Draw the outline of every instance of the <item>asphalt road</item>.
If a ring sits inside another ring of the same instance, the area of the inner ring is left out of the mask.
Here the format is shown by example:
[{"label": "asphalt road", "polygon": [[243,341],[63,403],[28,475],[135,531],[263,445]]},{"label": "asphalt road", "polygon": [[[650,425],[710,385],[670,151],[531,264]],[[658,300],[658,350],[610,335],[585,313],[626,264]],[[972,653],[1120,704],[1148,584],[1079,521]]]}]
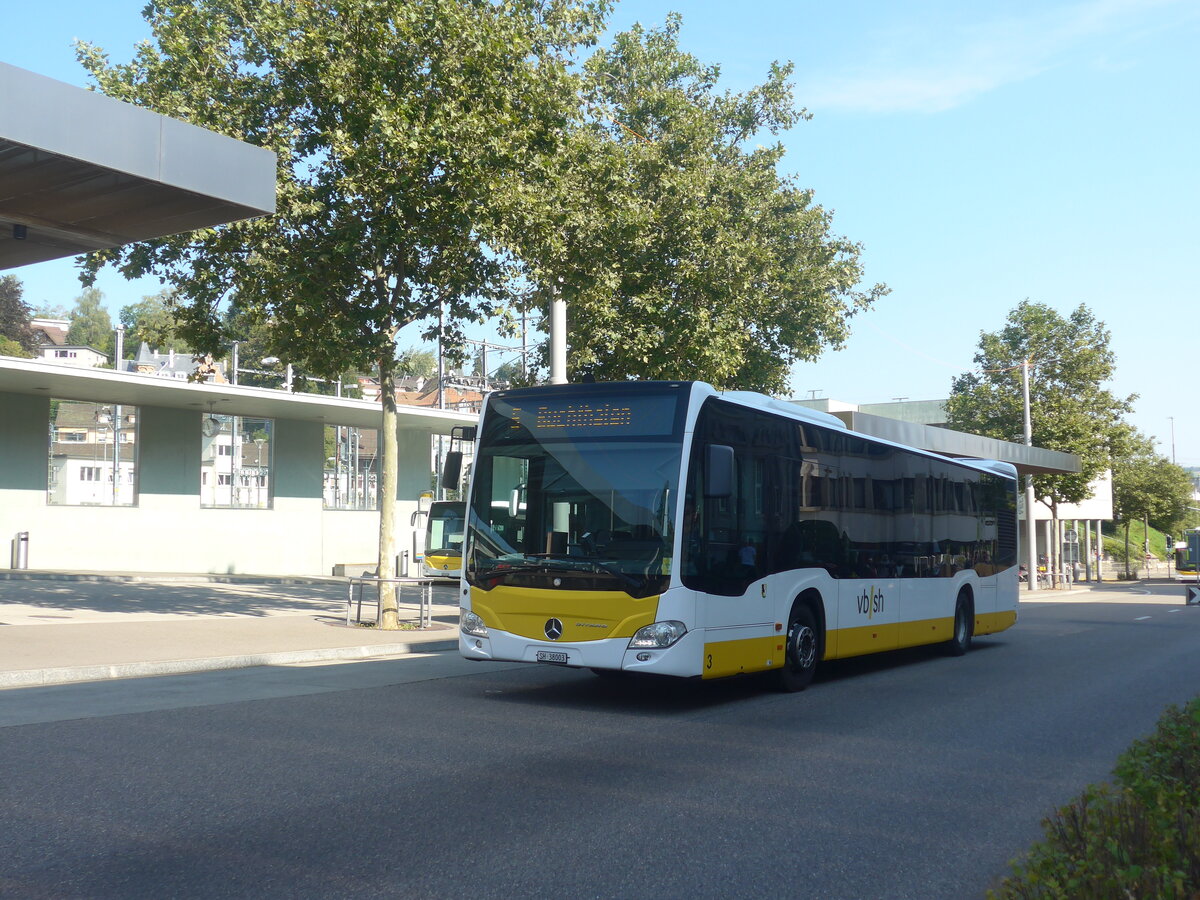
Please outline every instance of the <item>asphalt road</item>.
[{"label": "asphalt road", "polygon": [[923,649],[835,665],[804,694],[780,695],[749,679],[718,684],[603,682],[588,673],[555,668],[472,664],[452,656],[287,668],[0,692],[0,897],[650,897],[977,898],[1040,833],[1039,820],[1089,782],[1105,779],[1119,751],[1151,729],[1165,705],[1190,700],[1200,684],[1200,608],[1183,608],[1181,588],[1163,586],[1150,595],[1124,589],[1074,595],[1069,601],[1025,604],[1015,629],[983,640],[961,660]]}]

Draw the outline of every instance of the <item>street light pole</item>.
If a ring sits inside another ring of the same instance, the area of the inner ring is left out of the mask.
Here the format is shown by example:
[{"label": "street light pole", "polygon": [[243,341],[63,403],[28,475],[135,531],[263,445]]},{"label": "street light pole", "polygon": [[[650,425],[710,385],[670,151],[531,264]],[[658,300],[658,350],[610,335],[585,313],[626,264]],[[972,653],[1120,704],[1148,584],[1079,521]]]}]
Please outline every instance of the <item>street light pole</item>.
[{"label": "street light pole", "polygon": [[[1038,578],[1036,544],[1036,527],[1034,513],[1034,504],[1035,500],[1032,474],[1027,474],[1025,484],[1026,530],[1026,552],[1027,590],[1035,592],[1038,588]],[[1032,435],[1029,380],[1029,361],[1028,357],[1022,362],[1022,381],[1024,420],[1024,437],[1026,446],[1032,446]]]}]

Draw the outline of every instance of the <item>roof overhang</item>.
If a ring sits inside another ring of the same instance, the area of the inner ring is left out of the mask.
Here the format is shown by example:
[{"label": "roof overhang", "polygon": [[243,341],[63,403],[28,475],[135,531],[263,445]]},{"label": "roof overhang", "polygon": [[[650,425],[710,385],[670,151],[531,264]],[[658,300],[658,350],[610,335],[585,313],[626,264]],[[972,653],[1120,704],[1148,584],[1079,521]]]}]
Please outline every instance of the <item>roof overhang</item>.
[{"label": "roof overhang", "polygon": [[1081,472],[1081,461],[1077,455],[1009,442],[933,426],[924,425],[853,411],[838,411],[830,413],[843,421],[850,430],[909,446],[916,447],[948,456],[996,460],[1013,464],[1020,474],[1073,474]]},{"label": "roof overhang", "polygon": [[[320,422],[331,425],[379,428],[381,421],[381,406],[379,402],[229,385],[197,384],[166,378],[100,369],[78,369],[46,362],[0,357],[0,391],[79,401],[194,410],[219,414]],[[455,426],[475,424],[477,414],[450,410],[400,406],[398,410],[398,428],[448,435]]]},{"label": "roof overhang", "polygon": [[0,62],[0,202],[0,270],[194,230],[275,212],[275,156],[273,152]]}]

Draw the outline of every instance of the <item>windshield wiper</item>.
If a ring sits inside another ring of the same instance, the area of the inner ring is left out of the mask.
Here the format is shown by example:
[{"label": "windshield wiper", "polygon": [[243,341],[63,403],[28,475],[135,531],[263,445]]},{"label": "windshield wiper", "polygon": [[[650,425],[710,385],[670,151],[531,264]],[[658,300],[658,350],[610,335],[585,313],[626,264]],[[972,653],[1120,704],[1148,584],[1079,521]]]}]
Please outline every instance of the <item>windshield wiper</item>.
[{"label": "windshield wiper", "polygon": [[591,572],[607,574],[635,591],[642,591],[647,583],[644,575],[638,576],[625,572],[595,556],[563,557],[553,557],[548,554],[529,554],[525,560],[508,563],[502,562],[485,569],[481,569],[471,572],[472,576],[479,579],[497,578],[516,573],[539,571],[550,571]]},{"label": "windshield wiper", "polygon": [[500,563],[488,568],[474,570],[470,573],[475,577],[483,579],[502,576],[518,572],[538,571],[546,568],[541,562],[515,562],[513,563]]}]

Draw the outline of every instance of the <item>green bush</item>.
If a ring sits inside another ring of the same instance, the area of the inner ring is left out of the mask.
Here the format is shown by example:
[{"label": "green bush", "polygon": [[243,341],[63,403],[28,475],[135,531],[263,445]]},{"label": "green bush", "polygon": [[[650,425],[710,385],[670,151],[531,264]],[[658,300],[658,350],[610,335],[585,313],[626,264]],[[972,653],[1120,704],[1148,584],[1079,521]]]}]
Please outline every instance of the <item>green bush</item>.
[{"label": "green bush", "polygon": [[1045,840],[1033,847],[1025,859],[1013,863],[1013,873],[987,896],[999,900],[1181,900],[1200,899],[1200,701],[1199,697],[1182,709],[1172,706],[1163,715],[1154,734],[1133,744],[1119,759],[1115,769],[1116,785],[1089,786],[1080,797],[1043,822]]}]

